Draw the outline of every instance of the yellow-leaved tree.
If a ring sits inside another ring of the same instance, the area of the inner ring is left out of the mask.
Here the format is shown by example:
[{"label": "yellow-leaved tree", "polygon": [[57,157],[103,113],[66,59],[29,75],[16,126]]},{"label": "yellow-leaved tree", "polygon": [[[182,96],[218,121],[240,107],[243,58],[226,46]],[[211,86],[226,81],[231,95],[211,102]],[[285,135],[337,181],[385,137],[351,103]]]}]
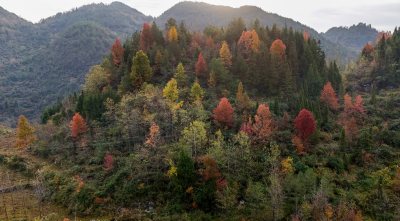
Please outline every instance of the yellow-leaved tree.
[{"label": "yellow-leaved tree", "polygon": [[21,115],[18,120],[18,123],[16,133],[16,147],[21,148],[25,148],[27,147],[35,141],[37,140],[34,127],[32,126],[31,125],[28,120],[25,116]]},{"label": "yellow-leaved tree", "polygon": [[223,41],[222,45],[219,52],[220,57],[225,66],[226,67],[230,67],[232,64],[232,56],[230,51],[229,46],[226,41]]},{"label": "yellow-leaved tree", "polygon": [[164,88],[163,91],[163,97],[170,101],[171,102],[176,102],[178,100],[179,96],[178,86],[177,82],[173,77],[167,84]]},{"label": "yellow-leaved tree", "polygon": [[169,43],[170,42],[176,42],[178,39],[178,34],[177,30],[175,26],[172,26],[168,31],[167,35]]}]

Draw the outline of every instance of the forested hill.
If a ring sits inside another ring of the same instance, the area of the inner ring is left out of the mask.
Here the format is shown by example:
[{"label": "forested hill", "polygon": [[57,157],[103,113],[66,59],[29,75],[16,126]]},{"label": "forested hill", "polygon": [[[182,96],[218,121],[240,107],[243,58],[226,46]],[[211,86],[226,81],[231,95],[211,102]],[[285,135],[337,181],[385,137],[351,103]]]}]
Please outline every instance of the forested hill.
[{"label": "forested hill", "polygon": [[[109,50],[110,46],[117,36],[123,39],[141,28],[144,22],[150,23],[155,19],[146,15],[117,1],[108,5],[104,4],[93,4],[85,6],[63,13],[59,13],[36,24],[31,23],[1,8],[0,13],[0,40],[1,44],[0,53],[0,122],[14,125],[16,117],[22,114],[31,119],[38,119],[39,113],[47,106],[73,92],[78,91],[90,66],[100,62]],[[269,26],[270,29],[274,29],[274,23],[279,28],[290,27],[301,32],[306,31],[313,37],[319,40],[328,60],[338,59],[343,62],[358,55],[355,52],[328,40],[311,28],[291,19],[268,13],[259,8],[252,6],[244,6],[240,8],[235,8],[192,2],[183,2],[174,6],[155,20],[162,31],[166,21],[171,17],[175,17],[178,23],[184,19],[188,29],[201,30],[206,26],[211,24],[219,29],[223,26],[227,29],[230,21],[235,18],[242,17],[249,29],[255,24],[261,27]],[[259,23],[253,23],[257,18]]]},{"label": "forested hill", "polygon": [[349,27],[334,27],[330,29],[322,35],[328,39],[333,42],[349,49],[355,52],[359,53],[366,43],[374,41],[377,38],[378,32],[376,29],[364,23],[360,23]]},{"label": "forested hill", "polygon": [[347,49],[346,47],[333,43],[313,29],[301,23],[289,18],[286,18],[276,14],[267,12],[255,6],[243,6],[239,8],[234,8],[226,6],[221,6],[213,5],[201,2],[196,2],[186,1],[177,4],[166,11],[156,19],[157,24],[160,26],[164,25],[169,18],[174,18],[178,23],[182,21],[193,31],[201,31],[206,27],[211,25],[217,27],[226,27],[234,18],[243,18],[246,24],[252,24],[257,18],[259,21],[261,26],[268,26],[272,28],[274,24],[280,28],[288,27],[301,32],[306,31],[313,37],[321,41],[322,48],[330,61],[334,59],[339,60],[344,64],[350,59],[355,59],[358,53]]},{"label": "forested hill", "polygon": [[92,4],[64,13],[60,13],[35,24],[28,22],[1,8],[0,13],[0,40],[1,44],[0,53],[0,121],[12,125],[18,115],[23,114],[32,119],[37,118],[43,108],[72,92],[79,90],[80,86],[83,82],[85,74],[91,66],[99,62],[109,52],[111,43],[118,37],[125,38],[140,28],[144,22],[150,22],[153,18],[145,15],[121,3],[116,2],[109,5],[101,4]]},{"label": "forested hill", "polygon": [[[81,92],[74,94],[42,113],[42,124],[32,127],[23,116],[18,119],[16,146],[49,164],[37,171],[40,188],[47,190],[43,200],[66,208],[70,214],[94,217],[107,215],[117,220],[293,220],[327,220],[348,221],[371,220],[399,220],[400,190],[400,136],[399,127],[400,105],[398,85],[376,84],[381,89],[388,86],[397,90],[383,90],[372,93],[351,86],[362,82],[358,75],[349,75],[343,82],[337,64],[327,61],[317,41],[304,32],[296,32],[287,28],[267,28],[254,25],[247,27],[241,19],[232,20],[227,28],[192,32],[171,18],[165,23],[166,32],[154,25],[146,24],[123,43],[115,41],[109,56],[89,71]],[[382,78],[399,82],[400,34],[397,29],[392,33],[383,34],[377,44],[366,46],[360,56],[359,67],[371,66],[373,71],[366,78],[383,83]],[[26,164],[23,159],[7,156],[1,161],[10,168],[22,168]]]}]

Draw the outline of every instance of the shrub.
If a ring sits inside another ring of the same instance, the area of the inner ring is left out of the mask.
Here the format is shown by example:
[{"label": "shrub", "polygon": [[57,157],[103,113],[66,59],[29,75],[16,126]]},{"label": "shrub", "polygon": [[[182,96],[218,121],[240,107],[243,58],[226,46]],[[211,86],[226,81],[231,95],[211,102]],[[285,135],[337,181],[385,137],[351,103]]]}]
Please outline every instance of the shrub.
[{"label": "shrub", "polygon": [[327,164],[326,166],[334,170],[338,173],[342,173],[345,169],[344,163],[342,159],[335,157],[330,157],[328,160]]}]

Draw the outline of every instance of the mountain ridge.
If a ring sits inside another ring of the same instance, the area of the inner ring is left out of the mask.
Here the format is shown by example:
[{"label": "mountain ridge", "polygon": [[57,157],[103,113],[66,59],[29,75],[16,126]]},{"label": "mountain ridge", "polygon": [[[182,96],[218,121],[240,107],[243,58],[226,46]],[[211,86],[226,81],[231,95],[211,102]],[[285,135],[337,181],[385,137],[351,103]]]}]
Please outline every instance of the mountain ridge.
[{"label": "mountain ridge", "polygon": [[264,26],[272,27],[274,24],[281,28],[290,27],[298,31],[307,31],[313,37],[321,41],[322,47],[330,60],[338,59],[340,58],[342,64],[356,58],[357,54],[352,51],[350,51],[340,45],[336,45],[312,28],[292,19],[281,16],[279,14],[267,12],[261,8],[254,6],[245,5],[238,8],[227,6],[214,5],[202,2],[184,1],[176,4],[157,17],[155,21],[160,27],[166,23],[169,18],[174,18],[179,23],[183,20],[191,31],[201,31],[206,27],[210,25],[217,27],[225,27],[234,19],[239,17],[243,19],[248,27],[257,19]]},{"label": "mountain ridge", "polygon": [[[162,28],[168,19],[172,17],[177,17],[185,21],[188,27],[196,27],[200,30],[210,24],[220,27],[224,27],[234,18],[241,17],[245,20],[247,25],[259,18],[261,24],[270,27],[274,24],[281,28],[287,26],[299,31],[307,31],[315,38],[320,40],[328,59],[342,58],[346,61],[358,53],[352,51],[348,52],[344,46],[330,42],[321,34],[310,27],[292,19],[283,17],[277,14],[267,12],[256,6],[245,5],[238,8],[208,4],[203,2],[196,2],[186,1],[178,3],[170,8],[157,18],[145,15],[139,11],[121,2],[90,4],[46,18],[37,23],[31,23],[4,9],[0,8],[0,23],[6,21],[11,24],[20,24],[0,28],[0,42],[5,44],[0,50],[0,121],[12,124],[18,115],[23,114],[31,118],[37,119],[38,115],[42,109],[71,92],[78,90],[83,81],[85,75],[91,65],[98,63],[111,47],[112,39],[117,37],[124,38],[141,29],[143,23],[154,21]],[[91,56],[88,60],[82,53],[81,58],[67,48],[79,49],[57,39],[63,38],[63,34],[75,25],[81,26],[74,28],[88,34],[82,34],[73,41],[80,41],[80,50],[91,52]],[[102,46],[94,51],[85,44],[90,39],[94,39]],[[52,76],[54,87],[41,89],[42,85],[49,85],[45,76]],[[77,65],[71,65],[72,60],[78,61]],[[60,61],[49,63],[55,59],[60,57]],[[75,56],[77,59],[67,59]],[[65,86],[65,82],[70,82]]]},{"label": "mountain ridge", "polygon": [[31,23],[4,9],[0,11],[0,22],[19,25],[0,26],[0,43],[4,43],[0,51],[0,121],[14,126],[16,117],[21,114],[33,119],[37,119],[40,112],[47,106],[68,94],[78,90],[83,82],[86,73],[92,65],[96,64],[108,53],[115,38],[126,38],[141,28],[144,22],[150,22],[153,18],[142,13],[124,4],[115,2],[111,4],[91,4],[46,18],[37,23]]},{"label": "mountain ridge", "polygon": [[369,25],[361,22],[356,25],[355,24],[349,27],[343,26],[337,27],[333,27],[323,34],[326,38],[337,44],[339,44],[353,51],[357,52],[361,51],[361,50],[366,43],[370,42],[375,40],[378,34],[378,30],[372,27],[369,23]]}]

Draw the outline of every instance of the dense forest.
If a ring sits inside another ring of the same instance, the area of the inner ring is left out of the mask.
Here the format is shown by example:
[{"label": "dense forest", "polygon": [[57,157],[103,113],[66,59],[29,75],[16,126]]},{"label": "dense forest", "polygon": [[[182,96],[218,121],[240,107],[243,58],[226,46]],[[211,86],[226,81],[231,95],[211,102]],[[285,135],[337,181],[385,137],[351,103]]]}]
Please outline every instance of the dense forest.
[{"label": "dense forest", "polygon": [[[124,42],[117,38],[101,64],[91,67],[81,91],[46,109],[41,116],[41,125],[31,126],[26,118],[21,116],[18,123],[15,145],[49,163],[34,174],[43,200],[66,207],[71,215],[112,217],[116,220],[352,220],[400,220],[400,134],[399,130],[400,102],[398,89],[400,49],[400,33],[397,29],[392,33],[381,33],[375,42],[366,44],[356,64],[349,65],[343,78],[336,63],[327,61],[318,41],[307,32],[297,32],[290,28],[264,27],[257,20],[247,27],[241,18],[232,21],[226,29],[207,27],[201,32],[189,32],[184,23],[178,23],[173,19],[168,20],[163,31],[154,23],[147,23]],[[32,170],[16,158],[0,160],[5,165],[23,165],[16,168],[33,175]]]},{"label": "dense forest", "polygon": [[134,32],[142,28],[143,23],[155,21],[161,30],[169,18],[175,18],[178,24],[184,21],[188,30],[202,32],[204,28],[213,25],[215,29],[226,28],[234,18],[242,17],[245,24],[250,27],[257,18],[261,26],[276,26],[282,29],[286,27],[301,32],[305,31],[317,40],[329,61],[337,60],[339,66],[344,65],[350,60],[355,60],[363,45],[375,39],[374,29],[366,27],[353,27],[348,30],[341,28],[333,28],[326,33],[319,33],[314,29],[292,19],[268,12],[254,6],[245,6],[236,8],[206,4],[207,3],[185,1],[176,4],[156,18],[144,14],[120,2],[92,4],[81,7],[43,19],[37,23],[32,23],[0,7],[0,123],[14,127],[19,115],[24,115],[33,121],[37,123],[43,109],[55,102],[60,101],[71,93],[79,91],[91,66],[100,63],[103,57],[109,52],[110,46],[117,37],[124,41]]}]

